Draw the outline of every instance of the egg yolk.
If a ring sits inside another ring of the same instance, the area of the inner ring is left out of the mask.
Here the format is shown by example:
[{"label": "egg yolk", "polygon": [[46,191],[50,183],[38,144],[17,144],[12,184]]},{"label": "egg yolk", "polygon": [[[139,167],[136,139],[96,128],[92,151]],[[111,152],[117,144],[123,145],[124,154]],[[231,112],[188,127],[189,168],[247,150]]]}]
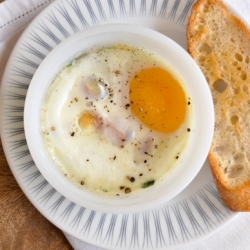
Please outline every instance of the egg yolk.
[{"label": "egg yolk", "polygon": [[146,125],[151,129],[159,132],[170,133],[178,129],[184,121],[186,112],[187,103],[185,94],[182,88],[176,79],[172,75],[171,73],[160,68],[149,68],[141,71],[135,75],[130,84],[130,100],[132,112]]},{"label": "egg yolk", "polygon": [[80,126],[80,127],[84,129],[89,127],[91,126],[95,126],[97,124],[97,120],[92,114],[88,113],[85,113],[81,114],[81,115],[78,121],[78,122]]}]

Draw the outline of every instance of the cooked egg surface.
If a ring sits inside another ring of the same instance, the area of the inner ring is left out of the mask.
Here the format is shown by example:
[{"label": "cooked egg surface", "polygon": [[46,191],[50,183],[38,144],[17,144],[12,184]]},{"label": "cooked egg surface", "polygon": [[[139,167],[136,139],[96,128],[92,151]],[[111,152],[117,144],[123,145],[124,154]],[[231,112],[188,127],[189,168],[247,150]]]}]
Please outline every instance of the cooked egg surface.
[{"label": "cooked egg surface", "polygon": [[57,76],[50,87],[44,102],[42,113],[42,127],[45,144],[52,159],[64,175],[79,186],[89,190],[111,195],[127,195],[131,192],[147,187],[164,178],[176,164],[186,146],[190,132],[192,111],[187,91],[183,82],[175,71],[165,64],[163,60],[141,48],[117,45],[109,48],[104,48],[97,51],[91,51],[75,60],[63,69]]}]

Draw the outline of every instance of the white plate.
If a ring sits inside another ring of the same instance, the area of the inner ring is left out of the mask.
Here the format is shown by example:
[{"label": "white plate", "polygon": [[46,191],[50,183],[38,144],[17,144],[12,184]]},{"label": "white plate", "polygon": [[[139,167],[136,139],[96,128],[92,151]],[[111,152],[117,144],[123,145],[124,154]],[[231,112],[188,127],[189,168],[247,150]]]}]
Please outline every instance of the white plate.
[{"label": "white plate", "polygon": [[94,25],[100,25],[106,23],[133,23],[152,28],[167,35],[185,48],[186,44],[185,29],[187,18],[194,0],[181,1],[177,0],[136,0],[58,0],[49,6],[33,21],[20,38],[12,53],[5,71],[2,83],[2,98],[1,131],[3,147],[10,167],[21,188],[33,204],[45,217],[62,230],[81,240],[100,247],[108,249],[172,249],[189,244],[206,237],[217,231],[231,221],[237,215],[226,208],[221,201],[214,185],[207,161],[201,171],[192,183],[180,194],[175,198],[161,207],[144,212],[132,214],[104,214],[86,209],[75,204],[64,197],[48,184],[36,167],[30,155],[25,139],[23,123],[23,115],[24,103],[28,86],[34,73],[41,62],[54,47],[69,36],[79,31]]}]

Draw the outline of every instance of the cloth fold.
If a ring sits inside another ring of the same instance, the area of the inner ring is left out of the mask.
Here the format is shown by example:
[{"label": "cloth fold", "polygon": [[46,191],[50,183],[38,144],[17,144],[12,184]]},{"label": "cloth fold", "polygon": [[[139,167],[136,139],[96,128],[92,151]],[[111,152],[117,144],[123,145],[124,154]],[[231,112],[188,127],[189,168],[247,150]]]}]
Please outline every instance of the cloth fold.
[{"label": "cloth fold", "polygon": [[[25,28],[31,21],[35,17],[47,6],[55,0],[6,0],[0,4],[0,82],[9,56],[16,42]],[[249,235],[250,227],[250,213],[241,213],[236,219],[219,231],[205,239],[197,242],[186,247],[180,248],[182,250],[201,250],[199,249],[208,250],[226,249],[235,250],[248,250],[250,245],[250,239]],[[250,0],[224,0],[225,2],[234,7],[237,12],[244,16],[246,22],[250,23]],[[67,239],[75,250],[100,250],[100,248],[90,245],[75,238],[65,233]],[[250,25],[248,25],[249,29]]]}]

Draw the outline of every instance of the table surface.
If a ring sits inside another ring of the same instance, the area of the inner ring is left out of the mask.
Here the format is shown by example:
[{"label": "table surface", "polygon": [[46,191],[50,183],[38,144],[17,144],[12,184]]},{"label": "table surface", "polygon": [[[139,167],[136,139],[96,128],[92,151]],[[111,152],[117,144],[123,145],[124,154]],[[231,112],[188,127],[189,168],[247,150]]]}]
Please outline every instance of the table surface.
[{"label": "table surface", "polygon": [[30,202],[26,197],[18,185],[12,174],[5,157],[1,142],[0,144],[0,249],[7,250],[24,250],[37,249],[41,250],[45,249],[47,250],[51,249],[55,250],[59,249],[66,250],[72,249],[72,248],[66,239],[63,233],[46,219],[40,213]]},{"label": "table surface", "polygon": [[[31,203],[26,197],[18,185],[12,174],[5,157],[2,146],[0,141],[0,249],[9,250],[28,250],[33,249],[44,250],[42,249],[51,250],[49,249],[58,250],[71,250],[73,249],[65,237],[63,233],[46,219],[40,213]],[[4,0],[0,0],[1,3]]]}]

